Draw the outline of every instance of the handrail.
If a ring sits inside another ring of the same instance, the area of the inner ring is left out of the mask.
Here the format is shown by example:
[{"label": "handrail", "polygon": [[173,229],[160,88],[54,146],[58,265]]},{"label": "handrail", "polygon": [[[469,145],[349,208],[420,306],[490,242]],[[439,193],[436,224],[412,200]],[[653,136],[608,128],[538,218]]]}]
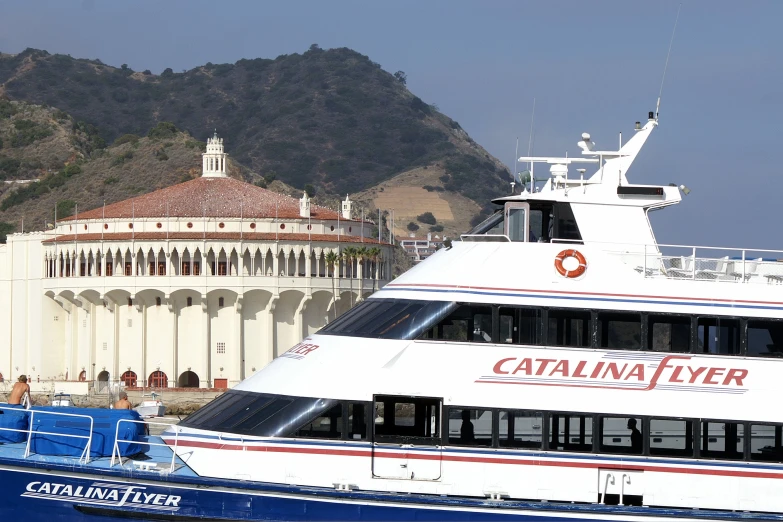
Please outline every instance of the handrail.
[{"label": "handrail", "polygon": [[[139,443],[139,441],[133,440],[119,440],[119,431],[120,423],[125,422],[135,424],[143,424],[147,426],[154,425],[165,426],[170,428],[174,428],[175,436],[174,446],[172,450],[172,458],[169,473],[173,472],[175,468],[178,444],[178,435],[182,429],[178,426],[167,423],[128,419],[119,419],[115,431],[115,440],[110,463],[110,467],[115,465],[115,456],[122,467],[122,458],[119,447],[120,442],[128,444]],[[146,441],[142,444],[172,448],[168,444]]]},{"label": "handrail", "polygon": [[607,473],[605,477],[605,482],[603,491],[601,495],[600,504],[605,504],[605,498],[609,483],[611,482],[612,485],[616,484],[615,483],[614,474],[612,473]]},{"label": "handrail", "polygon": [[[13,412],[29,414],[30,418],[27,430],[23,430],[14,428],[0,428],[0,430],[24,433],[28,435],[25,449],[24,458],[29,457],[33,433],[40,435],[48,435],[75,438],[88,439],[85,448],[79,458],[79,463],[88,464],[90,457],[90,450],[94,424],[94,418],[88,415],[37,410],[30,410],[19,408],[13,408],[0,406],[0,411],[7,410]],[[89,435],[77,435],[53,432],[41,431],[33,431],[34,418],[36,413],[41,414],[67,417],[89,419],[90,427]]]},{"label": "handrail", "polygon": [[465,242],[511,242],[511,239],[507,235],[503,234],[462,234],[460,237],[461,240]]}]

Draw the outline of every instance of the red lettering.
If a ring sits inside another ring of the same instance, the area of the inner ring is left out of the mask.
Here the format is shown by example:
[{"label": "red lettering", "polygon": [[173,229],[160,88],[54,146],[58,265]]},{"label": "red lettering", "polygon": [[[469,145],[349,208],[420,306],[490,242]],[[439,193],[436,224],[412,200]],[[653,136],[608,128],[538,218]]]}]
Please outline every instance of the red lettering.
[{"label": "red lettering", "polygon": [[523,370],[526,375],[531,375],[532,368],[532,360],[529,358],[524,358],[520,363],[513,372],[513,375]]},{"label": "red lettering", "polygon": [[632,377],[636,377],[638,381],[644,381],[644,364],[636,364],[627,375],[624,380],[628,380]]},{"label": "red lettering", "polygon": [[560,373],[564,377],[569,377],[569,368],[568,364],[569,364],[568,360],[560,360],[549,375],[552,376],[556,373]]},{"label": "red lettering", "polygon": [[536,375],[542,375],[548,365],[552,362],[556,362],[556,360],[554,359],[536,359],[536,363],[537,362],[541,363],[536,373]]},{"label": "red lettering", "polygon": [[590,376],[591,379],[597,378],[599,374],[601,369],[604,365],[604,362],[597,362],[596,366]]},{"label": "red lettering", "polygon": [[577,366],[573,374],[572,373],[572,377],[577,378],[584,378],[588,375],[581,373],[584,368],[586,364],[586,361],[580,361]]},{"label": "red lettering", "polygon": [[623,365],[622,369],[618,369],[617,363],[612,362],[608,364],[608,365],[601,378],[606,378],[609,373],[612,372],[612,379],[619,380],[622,374],[627,366],[627,364]]},{"label": "red lettering", "polygon": [[684,381],[678,378],[680,374],[683,367],[681,366],[677,366],[679,367],[675,367],[673,372],[671,376],[670,377],[669,382],[678,383],[683,383]]},{"label": "red lettering", "polygon": [[494,365],[493,369],[494,373],[499,374],[507,375],[509,372],[505,371],[502,371],[502,365],[507,362],[510,361],[515,360],[515,358],[507,358],[499,361]]},{"label": "red lettering", "polygon": [[727,374],[722,384],[725,385],[729,385],[732,380],[735,380],[738,386],[743,386],[743,379],[747,377],[748,370],[744,369],[729,369]]},{"label": "red lettering", "polygon": [[659,364],[649,384],[644,390],[647,391],[654,389],[660,376],[666,368],[672,368],[669,362],[675,359],[690,359],[690,356],[665,356]]},{"label": "red lettering", "polygon": [[304,349],[300,350],[300,354],[306,355],[315,350],[319,348],[319,345],[310,344],[309,345],[305,345]]},{"label": "red lettering", "polygon": [[707,368],[705,367],[700,367],[695,370],[695,372],[690,366],[686,366],[691,373],[691,377],[689,381],[689,383],[693,384],[700,374],[704,372]]},{"label": "red lettering", "polygon": [[717,381],[713,381],[712,379],[717,376],[721,375],[725,372],[726,368],[710,368],[704,378],[703,384],[711,384],[715,385],[720,383]]}]

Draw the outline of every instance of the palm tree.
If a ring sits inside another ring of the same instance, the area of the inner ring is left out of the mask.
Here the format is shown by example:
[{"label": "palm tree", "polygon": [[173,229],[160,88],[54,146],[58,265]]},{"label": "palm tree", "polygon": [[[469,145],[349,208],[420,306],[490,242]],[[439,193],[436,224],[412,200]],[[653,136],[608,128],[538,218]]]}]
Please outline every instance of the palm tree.
[{"label": "palm tree", "polygon": [[325,254],[324,258],[327,268],[327,272],[331,271],[332,286],[333,290],[332,308],[334,312],[334,318],[336,318],[336,311],[335,288],[335,279],[334,281],[335,274],[334,270],[335,266],[339,259],[339,256],[334,251],[330,251]]},{"label": "palm tree", "polygon": [[350,306],[353,307],[353,291],[352,287],[353,277],[353,261],[356,257],[357,249],[354,247],[344,247],[342,255],[348,265],[347,267],[350,271],[346,270],[346,275],[348,275],[350,279],[349,280],[351,296]]},{"label": "palm tree", "polygon": [[365,271],[366,265],[366,260],[369,259],[369,249],[363,246],[356,249],[356,255],[362,268],[361,273],[359,296],[361,300],[363,293],[363,281],[366,277]]},{"label": "palm tree", "polygon": [[378,247],[373,247],[368,250],[368,254],[373,263],[374,269],[372,276],[373,282],[373,294],[376,289],[376,283],[378,276],[379,272],[378,267],[378,261],[381,254],[381,249]]}]

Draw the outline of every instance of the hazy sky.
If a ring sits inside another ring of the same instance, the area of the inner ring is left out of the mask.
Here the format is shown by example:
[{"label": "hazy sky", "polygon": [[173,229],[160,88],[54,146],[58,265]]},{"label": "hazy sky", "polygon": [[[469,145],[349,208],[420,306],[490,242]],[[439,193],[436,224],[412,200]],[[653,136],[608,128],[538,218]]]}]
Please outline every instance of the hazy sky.
[{"label": "hazy sky", "polygon": [[[368,56],[388,71],[405,70],[410,90],[460,123],[474,139],[507,164],[512,164],[516,136],[526,153],[533,98],[536,102],[534,153],[545,155],[575,154],[580,133],[588,130],[601,148],[616,147],[620,130],[629,138],[635,122],[654,109],[679,0],[651,2],[605,1],[344,1],[200,1],[0,0],[0,52],[18,52],[29,47],[86,58],[96,58],[115,66],[126,63],[135,70],[187,69],[209,62],[217,63],[303,52],[314,42],[323,48],[349,47]],[[783,173],[772,157],[783,142],[783,57],[783,1],[684,1],[664,87],[659,126],[628,175],[631,182],[686,184],[693,190],[681,205],[653,214],[658,242],[782,249],[779,212]]]}]

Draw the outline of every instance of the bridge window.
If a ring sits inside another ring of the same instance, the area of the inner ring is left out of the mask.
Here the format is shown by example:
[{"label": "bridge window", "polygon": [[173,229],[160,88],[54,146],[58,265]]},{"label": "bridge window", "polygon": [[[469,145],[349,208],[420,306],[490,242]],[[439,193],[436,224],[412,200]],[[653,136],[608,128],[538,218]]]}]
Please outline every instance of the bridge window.
[{"label": "bridge window", "polygon": [[558,346],[589,347],[591,345],[590,334],[591,331],[590,324],[591,315],[589,311],[585,311],[573,309],[565,309],[557,310],[553,309],[548,311],[548,336],[547,341],[549,345]]},{"label": "bridge window", "polygon": [[764,461],[783,462],[783,425],[750,424],[750,459],[755,460]]},{"label": "bridge window", "polygon": [[411,442],[435,445],[440,444],[440,415],[441,399],[403,396],[375,396],[375,418],[374,427],[376,439],[387,442]]},{"label": "bridge window", "polygon": [[749,356],[772,357],[779,357],[783,356],[783,321],[777,320],[748,320],[747,325],[747,353]]},{"label": "bridge window", "polygon": [[311,419],[294,433],[292,437],[330,439],[338,439],[342,437],[343,418],[342,415],[342,405],[338,403],[331,408]]},{"label": "bridge window", "polygon": [[[511,202],[513,203],[506,203],[505,210],[505,232],[511,241],[523,242],[528,240],[528,226],[527,217],[530,206],[526,203]],[[535,242],[538,238],[532,239]]]},{"label": "bridge window", "polygon": [[544,421],[542,412],[534,411],[499,411],[499,447],[522,448],[538,449],[542,447]]},{"label": "bridge window", "polygon": [[592,447],[593,419],[591,415],[568,413],[551,413],[549,421],[549,449],[554,450],[592,452]]},{"label": "bridge window", "polygon": [[698,337],[697,353],[702,353],[731,355],[740,353],[740,331],[738,319],[719,318],[699,317],[697,325],[697,339]]},{"label": "bridge window", "polygon": [[647,349],[658,352],[669,352],[686,353],[690,351],[691,328],[691,318],[688,316],[664,315],[648,315],[648,330]]},{"label": "bridge window", "polygon": [[366,440],[367,436],[367,422],[368,416],[367,414],[368,408],[366,403],[350,403],[348,406],[348,429],[347,427],[348,438],[354,440]]},{"label": "bridge window", "polygon": [[690,420],[680,419],[672,419],[654,418],[649,420],[649,446],[651,455],[671,456],[680,457],[693,457],[693,424]]},{"label": "bridge window", "polygon": [[509,344],[524,344],[535,345],[542,344],[540,324],[541,320],[541,310],[530,308],[499,308],[499,335],[498,342]]},{"label": "bridge window", "polygon": [[615,349],[637,350],[641,349],[641,314],[637,313],[603,312],[598,312],[598,339],[600,347]]},{"label": "bridge window", "polygon": [[600,429],[601,431],[599,451],[603,453],[641,454],[643,451],[643,423],[641,417],[629,416],[608,416],[600,418]]},{"label": "bridge window", "polygon": [[744,455],[744,425],[740,423],[725,422],[717,421],[703,421],[701,424],[701,432],[700,457],[715,458],[730,460],[736,460],[743,459]]},{"label": "bridge window", "polygon": [[449,408],[449,420],[448,424],[449,430],[449,444],[457,445],[476,446],[492,446],[492,437],[493,415],[491,410],[483,409]]}]

